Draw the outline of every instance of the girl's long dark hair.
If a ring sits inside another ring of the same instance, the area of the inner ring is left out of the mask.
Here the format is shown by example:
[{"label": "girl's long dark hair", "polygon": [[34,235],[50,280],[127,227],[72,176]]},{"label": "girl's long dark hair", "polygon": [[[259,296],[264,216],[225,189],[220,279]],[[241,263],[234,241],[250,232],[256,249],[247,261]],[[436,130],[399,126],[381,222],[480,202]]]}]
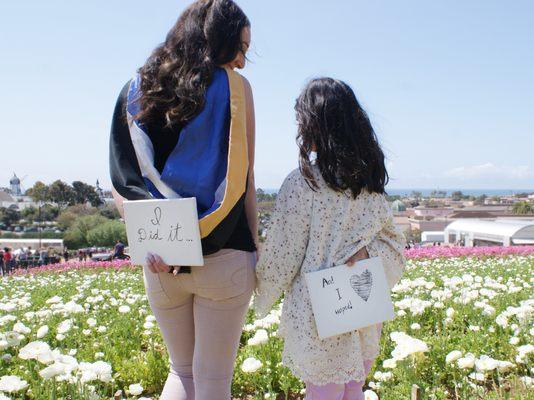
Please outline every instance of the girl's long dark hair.
[{"label": "girl's long dark hair", "polygon": [[295,105],[298,127],[297,143],[300,151],[299,164],[301,172],[312,189],[319,188],[312,171],[310,155],[315,145],[317,156],[315,162],[323,178],[329,187],[338,192],[350,191],[354,198],[360,194],[363,188],[370,192],[385,193],[385,187],[389,178],[386,170],[384,156],[368,116],[359,104],[353,91],[346,83],[330,78],[319,78],[310,81],[297,100]]},{"label": "girl's long dark hair", "polygon": [[243,28],[251,26],[248,18],[233,0],[198,0],[192,4],[181,14],[176,23],[167,35],[165,42],[158,46],[139,70],[141,81],[140,112],[135,117],[144,121],[163,121],[166,126],[185,123],[198,114],[203,108],[206,89],[211,81],[215,67],[232,61],[242,49],[241,34]]}]

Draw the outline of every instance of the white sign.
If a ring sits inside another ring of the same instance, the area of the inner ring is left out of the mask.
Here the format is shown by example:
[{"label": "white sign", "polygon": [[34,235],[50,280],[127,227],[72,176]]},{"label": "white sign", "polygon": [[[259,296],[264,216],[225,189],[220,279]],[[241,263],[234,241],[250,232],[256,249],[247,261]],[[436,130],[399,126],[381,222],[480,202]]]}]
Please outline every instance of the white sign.
[{"label": "white sign", "polygon": [[148,252],[159,255],[166,264],[177,266],[204,266],[200,235],[196,202],[196,198],[185,198],[181,199],[165,199],[124,201],[124,208],[126,227],[132,265],[145,265],[146,256]]},{"label": "white sign", "polygon": [[352,331],[388,320],[393,319],[395,315],[382,261],[378,256],[357,262],[353,267],[345,265],[329,268],[305,274],[319,337],[324,338]]}]

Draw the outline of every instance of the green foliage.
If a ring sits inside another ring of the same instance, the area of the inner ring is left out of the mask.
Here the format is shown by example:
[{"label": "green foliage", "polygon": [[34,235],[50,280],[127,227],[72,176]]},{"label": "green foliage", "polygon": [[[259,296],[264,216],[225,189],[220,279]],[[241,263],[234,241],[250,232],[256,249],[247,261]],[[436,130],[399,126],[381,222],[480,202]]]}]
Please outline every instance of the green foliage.
[{"label": "green foliage", "polygon": [[0,220],[5,226],[9,227],[14,224],[18,222],[21,218],[21,215],[19,211],[15,209],[9,207],[9,208],[2,207],[1,209],[0,207]]},{"label": "green foliage", "polygon": [[42,182],[41,181],[37,181],[32,188],[28,189],[25,193],[32,198],[34,202],[45,202],[48,198],[48,186]]},{"label": "green foliage", "polygon": [[83,204],[88,202],[94,207],[100,206],[102,203],[94,187],[80,181],[73,181],[72,185],[75,203],[79,204]]},{"label": "green foliage", "polygon": [[115,220],[110,220],[100,225],[99,225],[87,232],[86,238],[87,242],[90,246],[111,247],[115,244],[117,240],[121,240],[123,243],[127,244],[127,238],[125,226],[122,222]]},{"label": "green foliage", "polygon": [[60,213],[57,219],[58,226],[62,229],[66,230],[66,229],[70,228],[73,224],[79,217],[97,214],[98,210],[93,207],[89,207],[85,204],[76,204],[68,207]]},{"label": "green foliage", "polygon": [[515,214],[521,215],[530,214],[534,214],[534,204],[533,202],[525,201],[520,201],[522,202],[518,202],[513,205],[512,212]]},{"label": "green foliage", "polygon": [[38,232],[25,232],[20,234],[12,232],[4,232],[0,234],[0,237],[4,238],[23,239],[37,239],[40,237],[46,239],[59,239],[63,238],[64,234],[63,233],[49,232],[41,232],[40,236]]},{"label": "green foliage", "polygon": [[107,203],[98,209],[101,215],[107,218],[112,219],[120,219],[121,217],[119,212],[116,207],[114,203]]},{"label": "green foliage", "polygon": [[271,202],[276,200],[277,196],[277,194],[276,193],[270,194],[266,193],[263,189],[259,188],[256,191],[256,195],[258,203],[259,202]]},{"label": "green foliage", "polygon": [[106,224],[105,223],[110,220],[100,215],[96,214],[81,217],[75,220],[68,230],[65,232],[64,239],[65,245],[70,249],[75,249],[90,246],[87,235],[89,231],[100,225]]},{"label": "green foliage", "polygon": [[56,180],[48,187],[48,191],[47,200],[58,204],[61,208],[66,206],[75,204],[75,192],[73,188],[66,183],[60,180]]}]

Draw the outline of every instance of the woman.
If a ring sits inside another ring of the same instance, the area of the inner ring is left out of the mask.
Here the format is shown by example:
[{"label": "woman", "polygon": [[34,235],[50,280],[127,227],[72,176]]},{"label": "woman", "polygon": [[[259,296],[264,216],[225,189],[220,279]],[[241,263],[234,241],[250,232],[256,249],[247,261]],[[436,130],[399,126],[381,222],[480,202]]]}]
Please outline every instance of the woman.
[{"label": "woman", "polygon": [[240,8],[231,0],[199,0],[185,10],[167,36],[165,42],[156,48],[136,77],[125,85],[118,99],[112,125],[110,147],[110,165],[114,197],[122,215],[122,199],[196,197],[205,263],[203,267],[170,267],[157,255],[149,255],[143,268],[145,286],[150,305],[163,335],[170,357],[170,371],[161,395],[161,400],[204,399],[229,399],[234,364],[244,319],[255,284],[257,229],[254,175],[254,112],[250,84],[233,69],[243,69],[246,61],[245,55],[250,45],[250,22]]}]

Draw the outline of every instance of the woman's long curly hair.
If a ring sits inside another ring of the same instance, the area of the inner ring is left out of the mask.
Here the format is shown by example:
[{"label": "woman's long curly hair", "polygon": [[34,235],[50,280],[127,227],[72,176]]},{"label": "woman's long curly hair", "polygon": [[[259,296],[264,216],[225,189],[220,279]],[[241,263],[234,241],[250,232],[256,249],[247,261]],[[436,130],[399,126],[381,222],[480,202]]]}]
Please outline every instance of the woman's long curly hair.
[{"label": "woman's long curly hair", "polygon": [[385,166],[384,155],[366,112],[362,109],[352,89],[344,82],[330,78],[320,78],[310,81],[297,100],[295,105],[298,127],[297,142],[300,150],[299,167],[309,186],[315,190],[318,186],[313,174],[310,158],[312,151],[316,151],[315,163],[328,186],[338,192],[349,191],[355,199],[365,187],[369,192],[384,193],[389,178]]},{"label": "woman's long curly hair", "polygon": [[251,26],[249,20],[237,4],[231,0],[198,0],[192,4],[181,14],[176,23],[167,35],[165,42],[156,48],[146,62],[139,70],[141,81],[140,111],[135,117],[146,122],[164,122],[164,126],[183,125],[199,113],[203,109],[205,92],[212,79],[215,67],[232,61],[243,48],[241,34],[243,28]]}]

